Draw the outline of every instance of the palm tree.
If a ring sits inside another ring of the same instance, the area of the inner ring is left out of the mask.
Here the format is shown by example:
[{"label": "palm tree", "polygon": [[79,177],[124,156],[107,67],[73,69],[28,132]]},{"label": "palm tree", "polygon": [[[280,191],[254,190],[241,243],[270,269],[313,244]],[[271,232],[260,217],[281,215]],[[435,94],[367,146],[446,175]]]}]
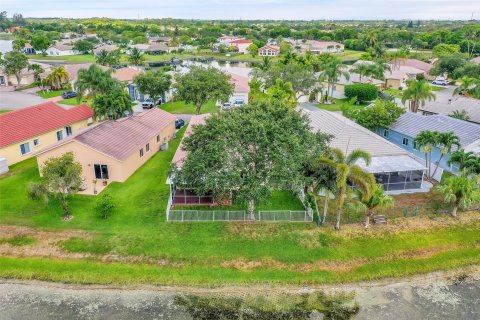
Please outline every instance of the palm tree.
[{"label": "palm tree", "polygon": [[465,76],[460,79],[461,85],[457,87],[454,91],[452,95],[455,95],[463,91],[476,98],[480,96],[480,80],[478,79],[473,78],[471,77]]},{"label": "palm tree", "polygon": [[128,58],[130,63],[131,63],[134,65],[139,65],[143,62],[145,58],[141,52],[138,48],[134,47],[130,52],[130,54]]},{"label": "palm tree", "polygon": [[269,98],[275,100],[284,102],[288,105],[295,107],[297,104],[296,99],[296,95],[291,83],[287,81],[284,81],[280,79],[276,79],[275,84],[267,89],[267,94]]},{"label": "palm tree", "polygon": [[394,198],[384,193],[384,189],[382,185],[375,184],[372,189],[371,196],[368,198],[365,197],[360,189],[356,189],[356,195],[358,200],[353,206],[356,211],[365,213],[365,228],[368,228],[370,224],[370,220],[373,215],[374,210],[378,208],[386,208],[393,207],[394,203]]},{"label": "palm tree", "polygon": [[436,96],[431,92],[431,88],[426,80],[416,80],[412,79],[407,81],[407,89],[403,91],[402,100],[403,105],[408,100],[410,100],[409,105],[409,111],[417,113],[420,105],[424,106],[427,101],[435,100]]},{"label": "palm tree", "polygon": [[338,204],[336,224],[335,229],[339,230],[341,215],[347,193],[348,183],[352,183],[363,192],[363,196],[368,199],[371,195],[371,191],[375,183],[375,179],[373,175],[365,171],[359,166],[355,164],[358,160],[363,160],[368,166],[371,161],[370,155],[366,152],[358,149],[354,150],[347,156],[340,150],[335,148],[331,150],[331,157],[321,157],[317,160],[319,165],[323,165],[332,168],[336,173],[337,178],[335,187],[336,193],[336,197]]},{"label": "palm tree", "polygon": [[461,147],[460,140],[453,132],[441,132],[443,133],[438,133],[436,147],[440,149],[441,155],[438,161],[435,169],[432,175],[432,177],[434,176],[437,171],[441,161],[443,157],[447,154],[451,153],[453,147],[456,146],[458,150]]},{"label": "palm tree", "polygon": [[35,82],[40,80],[40,74],[46,71],[41,67],[41,65],[37,64],[30,64],[27,69],[33,71],[34,75]]},{"label": "palm tree", "polygon": [[465,109],[461,109],[463,110],[454,110],[449,116],[453,118],[455,118],[461,120],[467,121],[471,118],[470,117],[468,113]]},{"label": "palm tree", "polygon": [[452,176],[448,178],[437,187],[437,191],[444,196],[444,201],[447,203],[453,203],[453,208],[451,214],[453,217],[457,217],[457,212],[459,208],[466,208],[476,203],[480,203],[480,188],[479,181],[480,177],[477,176],[476,179],[470,177],[465,174],[461,174],[458,176]]},{"label": "palm tree", "polygon": [[54,69],[53,67],[51,72],[45,79],[45,81],[53,88],[51,89],[57,90],[61,89],[62,85],[63,84],[67,82],[69,78],[69,75],[67,71],[64,67],[65,66],[60,66],[55,68]]},{"label": "palm tree", "polygon": [[385,79],[385,71],[391,71],[391,67],[390,64],[384,62],[379,60],[380,61],[375,61],[375,63],[369,66],[369,72],[368,70],[369,75],[376,79],[383,80]]},{"label": "palm tree", "polygon": [[431,178],[430,174],[431,166],[431,153],[434,147],[438,141],[438,132],[425,130],[426,131],[422,131],[415,137],[414,142],[421,151],[425,156],[425,162],[427,169],[427,174],[429,178]]},{"label": "palm tree", "polygon": [[362,77],[365,76],[365,77],[369,75],[371,70],[369,65],[365,63],[360,63],[362,64],[359,64],[354,68],[350,71],[353,73],[355,73],[359,74],[359,78],[361,84],[362,82]]},{"label": "palm tree", "polygon": [[116,82],[110,75],[111,71],[104,71],[98,66],[93,64],[87,69],[80,69],[78,72],[77,80],[75,85],[78,93],[77,99],[80,101],[83,96],[88,92],[92,96],[94,97],[99,94],[105,94],[115,86]]},{"label": "palm tree", "polygon": [[469,173],[476,174],[480,174],[480,157],[476,156],[472,151],[466,152],[463,150],[454,151],[447,162],[450,165],[457,163],[459,167],[459,171],[465,171],[468,175]]},{"label": "palm tree", "polygon": [[331,91],[331,95],[333,95],[333,84],[339,81],[340,77],[343,76],[348,80],[350,76],[349,72],[346,70],[346,65],[342,64],[341,58],[336,57],[330,57],[326,62],[323,70],[320,74],[320,78],[326,80],[328,85],[327,92]]},{"label": "palm tree", "polygon": [[271,66],[271,62],[270,58],[265,56],[265,57],[262,58],[262,61],[258,67],[260,70],[265,71],[269,70]]}]

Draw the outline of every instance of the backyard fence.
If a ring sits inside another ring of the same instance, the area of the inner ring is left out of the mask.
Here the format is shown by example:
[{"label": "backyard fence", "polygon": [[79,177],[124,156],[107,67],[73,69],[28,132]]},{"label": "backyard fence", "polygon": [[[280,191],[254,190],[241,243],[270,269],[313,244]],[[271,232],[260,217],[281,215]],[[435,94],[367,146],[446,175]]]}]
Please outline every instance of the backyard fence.
[{"label": "backyard fence", "polygon": [[232,221],[252,221],[275,222],[311,222],[313,218],[311,214],[307,211],[278,210],[268,211],[255,211],[251,217],[246,210],[234,210],[230,211],[210,210],[167,210],[167,220],[173,222],[192,222],[223,221],[227,222]]}]

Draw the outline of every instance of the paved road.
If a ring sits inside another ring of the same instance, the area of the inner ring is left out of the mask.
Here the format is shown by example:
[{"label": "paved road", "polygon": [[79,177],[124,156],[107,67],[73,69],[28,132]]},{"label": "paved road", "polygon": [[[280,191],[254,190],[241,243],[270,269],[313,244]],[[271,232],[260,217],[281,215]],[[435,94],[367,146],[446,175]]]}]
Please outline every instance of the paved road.
[{"label": "paved road", "polygon": [[34,94],[22,92],[16,92],[0,91],[0,110],[17,110],[29,106],[42,103],[47,101]]},{"label": "paved road", "polygon": [[[185,311],[174,303],[175,292],[171,291],[96,289],[86,286],[70,286],[38,282],[19,284],[0,281],[0,320],[20,319],[24,320],[35,319],[164,319],[192,319]],[[360,305],[360,313],[353,318],[357,320],[378,320],[382,319],[411,320],[419,319],[440,320],[448,319],[469,320],[477,319],[480,314],[480,278],[478,274],[464,281],[454,284],[439,280],[413,280],[406,282],[367,286],[343,286],[332,290],[356,291],[355,301]]]}]

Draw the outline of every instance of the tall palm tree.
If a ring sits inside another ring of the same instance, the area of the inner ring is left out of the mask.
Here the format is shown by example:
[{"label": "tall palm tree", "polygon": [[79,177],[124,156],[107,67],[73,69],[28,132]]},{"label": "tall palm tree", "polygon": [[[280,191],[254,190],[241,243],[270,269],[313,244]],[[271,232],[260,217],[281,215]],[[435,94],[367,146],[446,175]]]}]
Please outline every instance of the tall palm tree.
[{"label": "tall palm tree", "polygon": [[385,72],[387,71],[391,71],[391,65],[382,61],[379,60],[374,62],[375,63],[369,66],[369,72],[368,70],[369,75],[376,79],[383,80],[385,79]]},{"label": "tall palm tree", "polygon": [[418,112],[418,110],[420,105],[424,106],[427,101],[435,100],[436,96],[431,92],[431,88],[426,80],[416,80],[412,79],[407,81],[407,89],[403,91],[402,100],[403,105],[408,100],[410,100],[409,105],[409,110],[414,113]]},{"label": "tall palm tree", "polygon": [[326,62],[323,70],[320,74],[320,78],[326,80],[328,85],[327,88],[327,92],[331,91],[331,95],[333,95],[333,84],[339,81],[340,77],[343,76],[348,80],[350,76],[349,72],[346,70],[347,66],[343,64],[340,58],[336,57],[330,57]]},{"label": "tall palm tree", "polygon": [[33,71],[34,75],[35,82],[40,80],[40,74],[46,71],[40,66],[42,65],[36,64],[31,64],[28,66],[28,70]]},{"label": "tall palm tree", "polygon": [[348,183],[351,183],[361,190],[364,198],[370,198],[372,189],[375,184],[375,179],[373,175],[365,171],[359,166],[355,164],[358,160],[363,160],[368,165],[371,163],[371,157],[367,152],[358,149],[354,150],[348,155],[346,155],[339,149],[333,148],[330,157],[323,156],[317,160],[319,165],[323,165],[332,168],[336,173],[337,178],[335,187],[336,191],[336,197],[338,205],[335,229],[339,230],[341,215],[348,189]]},{"label": "tall palm tree", "polygon": [[57,90],[61,89],[62,85],[63,84],[67,82],[69,78],[69,75],[67,71],[64,67],[65,66],[60,66],[55,68],[54,69],[53,67],[51,72],[45,79],[45,81],[53,88],[51,89]]},{"label": "tall palm tree", "polygon": [[427,174],[428,178],[431,178],[430,172],[431,168],[431,153],[438,141],[438,132],[425,130],[426,131],[422,131],[415,137],[414,142],[421,151],[425,156],[425,162],[427,169]]},{"label": "tall palm tree", "polygon": [[457,163],[459,167],[459,171],[464,171],[468,174],[480,174],[480,157],[476,156],[472,151],[466,152],[463,150],[458,150],[453,152],[451,156],[448,160],[447,163],[450,165]]},{"label": "tall palm tree", "polygon": [[130,54],[128,58],[130,63],[134,65],[139,65],[143,62],[145,58],[144,56],[138,48],[134,47],[130,52]]},{"label": "tall palm tree", "polygon": [[351,69],[352,74],[353,73],[357,73],[359,76],[360,83],[362,83],[362,77],[370,75],[370,70],[371,70],[369,65],[365,63],[360,63],[362,64],[358,64],[355,68]]},{"label": "tall palm tree", "polygon": [[374,210],[378,208],[386,208],[393,207],[394,203],[394,198],[384,193],[384,189],[382,185],[375,184],[371,192],[371,196],[367,198],[365,197],[360,189],[356,189],[355,193],[358,201],[352,205],[356,211],[365,213],[365,228],[368,228],[370,224],[370,220],[373,215]]},{"label": "tall palm tree", "polygon": [[77,80],[75,84],[76,89],[78,93],[77,99],[80,101],[83,96],[88,92],[88,94],[94,97],[99,94],[105,94],[115,86],[116,82],[111,76],[111,71],[106,71],[102,70],[99,66],[93,64],[87,69],[80,69],[78,72]]},{"label": "tall palm tree", "polygon": [[437,187],[437,191],[444,196],[444,201],[447,203],[453,203],[453,208],[451,214],[454,218],[457,216],[457,212],[459,208],[466,208],[476,203],[480,203],[480,188],[479,181],[480,179],[477,175],[476,179],[468,176],[465,174],[461,174],[458,176],[452,176],[448,178],[444,181]]},{"label": "tall palm tree", "polygon": [[262,62],[260,63],[259,68],[260,70],[265,71],[269,70],[271,66],[271,59],[268,57],[266,56],[262,58]]},{"label": "tall palm tree", "polygon": [[435,169],[432,175],[432,177],[434,176],[437,171],[441,161],[445,155],[450,154],[454,146],[456,146],[458,150],[461,147],[460,140],[453,132],[442,132],[437,135],[437,140],[436,147],[440,149],[441,155],[438,161]]}]

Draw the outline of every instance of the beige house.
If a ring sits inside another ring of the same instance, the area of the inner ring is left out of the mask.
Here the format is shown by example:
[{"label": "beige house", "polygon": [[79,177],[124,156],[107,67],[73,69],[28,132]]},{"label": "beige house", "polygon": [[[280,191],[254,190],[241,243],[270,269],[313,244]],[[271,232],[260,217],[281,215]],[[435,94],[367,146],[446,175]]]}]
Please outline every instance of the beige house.
[{"label": "beige house", "polygon": [[82,173],[84,181],[82,188],[82,194],[95,194],[102,191],[111,181],[124,182],[157,152],[168,148],[168,143],[175,135],[175,116],[158,108],[154,108],[140,114],[116,120],[111,120],[93,125],[66,140],[49,147],[37,154],[37,161],[40,169],[48,158],[60,156],[68,152],[73,152],[76,160],[82,165]]},{"label": "beige house", "polygon": [[272,45],[269,45],[259,48],[258,55],[260,56],[275,57],[279,55],[280,53],[280,48],[277,46]]},{"label": "beige house", "polygon": [[87,127],[88,123],[93,115],[93,110],[89,107],[85,105],[77,106],[69,109],[65,109],[54,102],[45,103],[13,111],[0,115],[0,157],[7,158],[7,164],[11,165],[29,158],[36,152],[46,149],[49,146],[63,140]]},{"label": "beige house", "polygon": [[[16,76],[13,74],[7,74],[1,66],[0,68],[0,86],[25,86],[33,83],[38,79],[35,79],[35,72],[27,68],[22,69],[20,77],[20,83],[18,83]],[[44,69],[44,72],[39,75],[42,78],[49,74],[51,71],[51,65],[35,62],[39,65]]]},{"label": "beige house", "polygon": [[253,42],[254,41],[243,39],[236,39],[238,40],[234,40],[229,43],[230,47],[234,47],[236,52],[244,54],[248,53],[248,48]]}]

